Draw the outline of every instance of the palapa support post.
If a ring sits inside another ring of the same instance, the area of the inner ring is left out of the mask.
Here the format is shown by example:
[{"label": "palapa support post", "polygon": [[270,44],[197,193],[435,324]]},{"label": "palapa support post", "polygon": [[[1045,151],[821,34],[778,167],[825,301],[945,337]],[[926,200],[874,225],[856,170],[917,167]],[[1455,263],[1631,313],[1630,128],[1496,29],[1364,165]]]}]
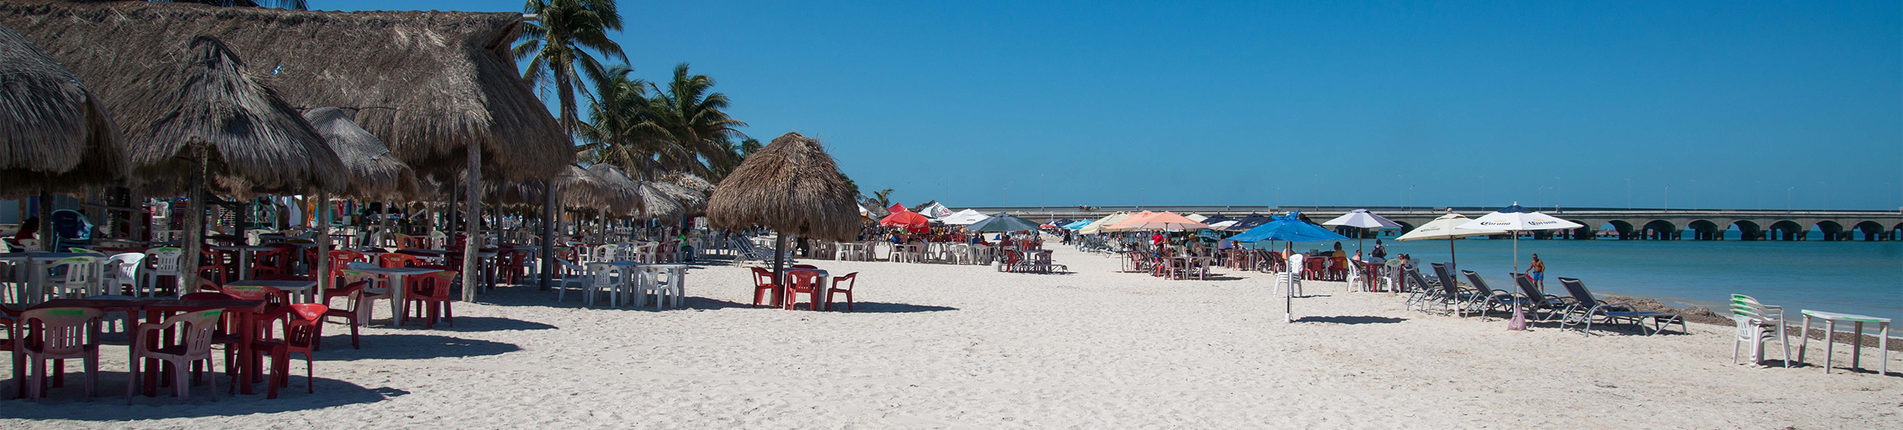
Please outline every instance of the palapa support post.
[{"label": "palapa support post", "polygon": [[[470,147],[464,188],[466,195],[466,206],[464,220],[466,227],[462,230],[466,237],[461,277],[463,282],[463,302],[471,302],[475,301],[479,277],[477,268],[480,262],[480,253],[482,238],[480,231],[481,147]],[[446,243],[453,243],[453,235],[446,238]]]},{"label": "palapa support post", "polygon": [[787,285],[784,275],[784,265],[788,238],[786,233],[776,231],[775,263],[774,266],[774,280],[776,285],[781,285],[782,287],[776,294],[776,304],[783,306],[787,297],[785,285]]},{"label": "palapa support post", "polygon": [[314,222],[316,228],[314,237],[316,245],[317,261],[315,261],[317,282],[317,292],[315,296],[321,298],[330,290],[332,281],[329,255],[330,249],[329,220],[331,216],[331,208],[329,192],[320,190],[317,195],[318,202],[317,211]]},{"label": "palapa support post", "polygon": [[40,244],[40,248],[44,251],[55,251],[57,233],[54,229],[51,214],[52,195],[43,189],[38,195],[37,204],[37,211],[40,224],[38,232]]},{"label": "palapa support post", "polygon": [[182,240],[183,250],[181,269],[176,279],[178,295],[194,292],[196,284],[205,229],[206,192],[204,183],[207,177],[208,162],[206,153],[207,149],[201,146],[197,152],[197,166],[191,175],[188,208],[185,221],[185,236]]},{"label": "palapa support post", "polygon": [[541,233],[542,242],[541,246],[540,282],[540,289],[545,291],[551,288],[553,270],[555,266],[554,245],[554,226],[557,221],[556,217],[554,189],[552,180],[544,180],[544,190],[545,204],[543,210]]}]

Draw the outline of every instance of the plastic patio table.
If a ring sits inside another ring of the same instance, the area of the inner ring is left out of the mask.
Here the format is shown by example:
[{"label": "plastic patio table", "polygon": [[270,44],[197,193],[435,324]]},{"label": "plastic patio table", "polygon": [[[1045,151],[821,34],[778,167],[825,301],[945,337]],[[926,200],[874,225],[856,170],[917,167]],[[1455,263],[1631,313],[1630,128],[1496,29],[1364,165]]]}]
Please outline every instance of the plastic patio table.
[{"label": "plastic patio table", "polygon": [[1853,349],[1851,369],[1856,369],[1859,365],[1864,323],[1874,323],[1879,325],[1880,374],[1887,374],[1887,343],[1891,319],[1863,315],[1807,310],[1801,310],[1804,317],[1803,329],[1800,341],[1798,362],[1803,363],[1813,317],[1825,321],[1826,360],[1823,367],[1826,373],[1829,373],[1834,343],[1834,336],[1838,322],[1848,322],[1854,324]]},{"label": "plastic patio table", "polygon": [[442,270],[434,269],[411,267],[363,267],[350,269],[359,272],[380,275],[388,280],[387,288],[392,296],[393,327],[402,327],[404,314],[403,309],[405,289],[403,281],[404,276],[432,274]]}]

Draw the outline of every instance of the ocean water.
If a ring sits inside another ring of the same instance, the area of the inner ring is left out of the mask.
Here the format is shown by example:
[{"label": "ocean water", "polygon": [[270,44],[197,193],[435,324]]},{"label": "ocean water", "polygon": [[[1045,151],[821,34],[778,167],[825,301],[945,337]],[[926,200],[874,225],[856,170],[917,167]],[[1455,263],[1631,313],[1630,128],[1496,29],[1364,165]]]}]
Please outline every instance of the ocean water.
[{"label": "ocean water", "polygon": [[[1556,277],[1580,278],[1595,294],[1653,297],[1679,306],[1707,306],[1723,314],[1731,293],[1748,294],[1768,304],[1785,306],[1787,317],[1800,318],[1799,309],[1810,309],[1888,317],[1903,324],[1903,242],[1743,241],[1520,240],[1518,244],[1518,266],[1523,270],[1534,252],[1546,262],[1548,293],[1565,296]],[[1510,277],[1514,263],[1514,242],[1506,239],[1463,239],[1453,241],[1459,269],[1477,271],[1494,288],[1515,290]],[[1432,276],[1425,262],[1449,262],[1448,240],[1398,242],[1386,238],[1390,256],[1406,252],[1422,263],[1423,273]],[[1298,243],[1297,251],[1332,247],[1332,243]],[[1343,241],[1344,249],[1354,253],[1356,242]],[[1371,250],[1375,240],[1368,239],[1364,246]]]}]

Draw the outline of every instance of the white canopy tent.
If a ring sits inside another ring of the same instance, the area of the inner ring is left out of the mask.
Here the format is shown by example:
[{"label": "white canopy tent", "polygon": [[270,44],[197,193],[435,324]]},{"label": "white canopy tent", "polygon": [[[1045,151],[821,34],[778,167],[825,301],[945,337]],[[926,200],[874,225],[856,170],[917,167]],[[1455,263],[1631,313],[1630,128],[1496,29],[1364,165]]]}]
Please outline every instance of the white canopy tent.
[{"label": "white canopy tent", "polygon": [[946,224],[960,226],[973,224],[983,220],[989,218],[989,215],[969,209],[952,213],[944,217],[938,219]]}]

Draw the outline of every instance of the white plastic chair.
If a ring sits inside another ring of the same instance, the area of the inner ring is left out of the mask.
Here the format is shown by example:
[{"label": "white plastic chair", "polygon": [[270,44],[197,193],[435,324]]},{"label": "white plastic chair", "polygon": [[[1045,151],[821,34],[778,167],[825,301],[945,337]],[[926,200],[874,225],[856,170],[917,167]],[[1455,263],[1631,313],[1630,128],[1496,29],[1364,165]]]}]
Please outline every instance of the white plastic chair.
[{"label": "white plastic chair", "polygon": [[1740,347],[1747,342],[1751,343],[1753,352],[1751,356],[1753,364],[1763,362],[1764,344],[1774,339],[1784,346],[1784,367],[1790,367],[1790,346],[1786,337],[1783,310],[1781,306],[1763,305],[1754,298],[1740,294],[1732,294],[1731,299],[1731,309],[1738,328],[1737,336],[1734,341],[1734,363],[1737,361]]},{"label": "white plastic chair", "polygon": [[142,290],[139,278],[140,269],[146,256],[142,253],[122,253],[108,257],[104,264],[103,273],[100,284],[111,294],[117,294],[121,287],[130,291],[133,296],[143,296],[147,294]]},{"label": "white plastic chair", "polygon": [[1288,269],[1276,275],[1276,284],[1275,294],[1280,295],[1287,294],[1299,296],[1302,284],[1301,280],[1300,271],[1303,266],[1304,255],[1300,254],[1292,254],[1287,259]]},{"label": "white plastic chair", "polygon": [[153,261],[153,267],[144,276],[145,289],[156,295],[158,278],[164,276],[179,277],[181,270],[181,261],[183,253],[179,248],[164,247],[166,248],[154,248],[147,251],[148,257]]},{"label": "white plastic chair", "polygon": [[58,271],[64,268],[64,275],[59,279],[50,281],[54,296],[79,298],[100,295],[100,279],[101,269],[98,257],[88,256],[75,256],[58,260],[48,267],[48,271]]},{"label": "white plastic chair", "polygon": [[[609,293],[611,305],[620,304],[620,287],[617,283],[616,275],[617,269],[613,266],[602,264],[592,264],[587,267],[587,278],[588,282],[583,288],[586,294],[585,305],[593,306],[596,297],[603,291]],[[558,302],[560,297],[558,293]]]}]

